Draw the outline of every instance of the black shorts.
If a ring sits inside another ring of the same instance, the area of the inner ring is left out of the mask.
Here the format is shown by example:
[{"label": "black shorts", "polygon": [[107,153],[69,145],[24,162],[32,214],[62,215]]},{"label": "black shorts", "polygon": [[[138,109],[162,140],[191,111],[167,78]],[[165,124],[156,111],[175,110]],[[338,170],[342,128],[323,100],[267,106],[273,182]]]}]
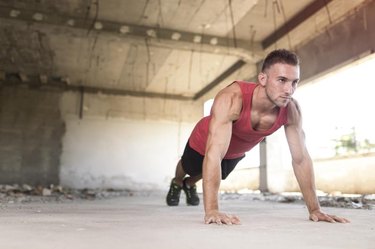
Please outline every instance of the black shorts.
[{"label": "black shorts", "polygon": [[[184,170],[188,175],[193,176],[197,176],[202,174],[202,169],[204,157],[196,151],[189,146],[189,141],[186,145],[184,152],[181,158],[181,163]],[[221,169],[222,179],[226,179],[229,174],[231,173],[238,163],[239,161],[245,157],[245,155],[243,156],[238,158],[232,159],[223,159],[221,163]]]}]

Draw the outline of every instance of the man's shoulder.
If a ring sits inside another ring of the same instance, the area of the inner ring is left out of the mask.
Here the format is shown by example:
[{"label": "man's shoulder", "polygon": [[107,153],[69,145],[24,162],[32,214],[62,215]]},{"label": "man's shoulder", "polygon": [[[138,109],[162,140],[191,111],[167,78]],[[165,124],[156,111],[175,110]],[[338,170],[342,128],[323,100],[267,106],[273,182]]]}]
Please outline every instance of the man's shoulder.
[{"label": "man's shoulder", "polygon": [[240,80],[237,80],[232,83],[235,83],[249,85],[255,85],[258,83],[254,82]]},{"label": "man's shoulder", "polygon": [[301,113],[301,109],[299,104],[297,100],[293,98],[291,98],[291,100],[289,104],[287,106],[288,112],[296,112],[300,114]]},{"label": "man's shoulder", "polygon": [[218,93],[218,95],[222,95],[223,94],[228,96],[235,97],[242,96],[242,93],[241,88],[238,82],[236,81],[234,82],[223,89]]},{"label": "man's shoulder", "polygon": [[287,107],[287,112],[288,122],[286,123],[291,124],[295,124],[300,122],[301,120],[301,110],[300,105],[299,105],[297,100],[293,98],[292,98],[290,102]]},{"label": "man's shoulder", "polygon": [[241,89],[238,84],[232,84],[227,87],[223,89],[219,92],[215,98],[214,105],[214,110],[213,114],[224,113],[228,116],[230,120],[237,119],[239,114],[240,114],[242,106],[242,93]]}]

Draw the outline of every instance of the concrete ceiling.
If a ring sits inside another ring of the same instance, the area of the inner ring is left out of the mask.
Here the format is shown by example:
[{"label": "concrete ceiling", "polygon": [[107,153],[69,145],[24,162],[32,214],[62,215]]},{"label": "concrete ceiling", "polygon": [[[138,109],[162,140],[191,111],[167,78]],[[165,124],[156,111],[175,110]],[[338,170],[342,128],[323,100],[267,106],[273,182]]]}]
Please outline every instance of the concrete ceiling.
[{"label": "concrete ceiling", "polygon": [[[150,97],[159,97],[177,99],[196,99],[224,80],[228,76],[247,64],[256,64],[271,49],[283,47],[293,49],[320,33],[335,21],[341,19],[365,0],[176,0],[0,0],[0,81],[28,84],[37,87],[58,87],[69,90],[99,91],[108,93]],[[248,79],[254,75],[247,75]]]}]

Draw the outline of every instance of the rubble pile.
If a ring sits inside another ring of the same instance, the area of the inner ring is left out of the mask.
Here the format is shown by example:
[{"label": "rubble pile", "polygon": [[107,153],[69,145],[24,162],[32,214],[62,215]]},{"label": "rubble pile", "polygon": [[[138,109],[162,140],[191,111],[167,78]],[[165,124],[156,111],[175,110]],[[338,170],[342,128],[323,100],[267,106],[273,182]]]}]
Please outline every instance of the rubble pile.
[{"label": "rubble pile", "polygon": [[[0,185],[0,205],[16,203],[41,202],[61,202],[77,200],[86,200],[107,199],[117,197],[138,195],[143,193],[136,193],[128,190],[108,189],[74,189],[64,188],[60,186],[51,185],[47,187],[39,186],[31,186],[26,184],[20,185],[15,184],[13,185]],[[322,207],[338,207],[343,208],[366,209],[375,210],[375,194],[361,195],[351,195],[339,193],[326,194],[322,192],[318,192],[318,197]],[[284,203],[303,203],[303,199],[301,193],[281,193],[277,194],[271,193],[264,193],[259,191],[245,190],[247,191],[229,192],[222,192],[220,198],[224,200],[234,200],[238,199],[252,201],[264,201]],[[153,193],[144,193],[143,194],[149,195]]]},{"label": "rubble pile", "polygon": [[347,196],[349,195],[337,196],[325,196],[319,197],[319,199],[321,206],[328,207],[341,207],[345,208],[364,209],[368,209],[375,210],[375,194],[368,194],[370,195]]},{"label": "rubble pile", "polygon": [[[324,194],[320,193],[318,197],[320,203],[322,207],[334,207],[343,208],[360,209],[364,209],[375,210],[375,194],[362,195],[334,194]],[[253,191],[246,193],[222,193],[221,198],[225,200],[233,200],[237,199],[257,201],[264,201],[284,203],[303,203],[303,196],[299,193],[282,193],[278,194],[268,193],[262,193],[259,191]]]},{"label": "rubble pile", "polygon": [[80,199],[87,200],[102,199],[115,197],[120,196],[131,196],[133,193],[127,190],[101,189],[72,189],[64,188],[60,186],[51,185],[47,187],[39,186],[32,186],[25,184],[21,185],[15,184],[13,185],[0,185],[0,204],[22,203],[33,202],[46,202],[55,201],[59,202],[75,200]]}]

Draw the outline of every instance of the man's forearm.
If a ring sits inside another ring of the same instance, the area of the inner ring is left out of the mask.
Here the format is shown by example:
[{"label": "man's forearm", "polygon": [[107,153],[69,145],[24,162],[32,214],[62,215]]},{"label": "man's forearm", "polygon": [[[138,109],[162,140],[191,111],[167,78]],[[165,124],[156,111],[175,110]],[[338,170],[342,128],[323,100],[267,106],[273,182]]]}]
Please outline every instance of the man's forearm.
[{"label": "man's forearm", "polygon": [[309,211],[309,213],[320,209],[320,205],[316,194],[315,181],[313,168],[311,162],[304,162],[306,163],[298,164],[293,164],[294,171],[301,190],[304,200]]},{"label": "man's forearm", "polygon": [[218,202],[218,192],[220,184],[221,179],[220,174],[221,176],[221,168],[216,165],[220,162],[216,162],[216,160],[210,160],[209,157],[205,157],[203,164],[203,189],[204,205],[205,211],[206,213],[210,211],[217,210],[219,209]]},{"label": "man's forearm", "polygon": [[306,188],[308,189],[304,189],[302,192],[306,205],[309,211],[309,213],[313,213],[311,212],[316,211],[320,210],[320,205],[317,197],[316,194],[315,188]]}]

